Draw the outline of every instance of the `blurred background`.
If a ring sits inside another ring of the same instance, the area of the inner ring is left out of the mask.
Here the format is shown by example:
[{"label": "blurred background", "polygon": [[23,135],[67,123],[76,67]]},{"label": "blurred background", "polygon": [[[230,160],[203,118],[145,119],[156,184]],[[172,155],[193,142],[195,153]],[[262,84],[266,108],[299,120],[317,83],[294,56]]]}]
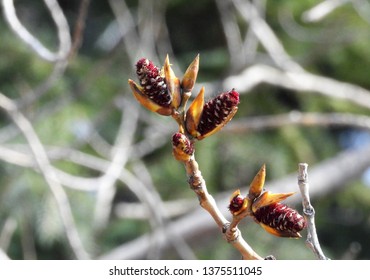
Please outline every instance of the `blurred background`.
[{"label": "blurred background", "polygon": [[[263,163],[268,167],[266,189],[276,192],[297,192],[288,204],[302,213],[301,197],[297,184],[298,163],[307,162],[312,203],[315,208],[317,232],[324,253],[331,259],[370,259],[370,133],[370,75],[370,3],[366,0],[295,1],[291,0],[206,0],[189,2],[184,0],[137,1],[133,0],[90,1],[44,0],[1,0],[0,47],[0,257],[15,259],[240,259],[239,253],[225,241],[211,218],[198,204],[197,198],[188,185],[184,167],[172,157],[170,138],[177,128],[173,119],[152,113],[139,106],[126,83],[129,78],[136,80],[135,62],[142,57],[148,58],[161,67],[167,53],[175,72],[180,78],[195,55],[200,54],[200,68],[193,96],[205,85],[207,99],[233,87],[242,94],[239,109],[234,118],[221,132],[197,143],[195,155],[209,190],[228,219],[230,215],[227,210],[229,196],[239,187],[246,194],[250,182]],[[283,239],[268,234],[248,217],[240,226],[243,237],[260,256],[274,255],[278,259],[315,259],[315,255],[305,246],[306,230],[301,239]]]}]

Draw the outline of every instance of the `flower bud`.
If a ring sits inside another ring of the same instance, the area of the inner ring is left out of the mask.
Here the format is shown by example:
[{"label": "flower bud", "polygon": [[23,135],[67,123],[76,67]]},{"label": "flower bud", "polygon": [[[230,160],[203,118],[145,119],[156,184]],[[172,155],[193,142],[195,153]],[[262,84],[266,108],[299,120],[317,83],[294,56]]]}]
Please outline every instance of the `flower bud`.
[{"label": "flower bud", "polygon": [[184,92],[191,92],[193,88],[196,81],[197,76],[199,68],[199,53],[188,67],[184,74],[184,75],[181,82],[181,86]]},{"label": "flower bud", "polygon": [[259,171],[255,176],[253,180],[250,185],[248,197],[252,200],[259,196],[262,193],[266,175],[266,168],[265,164],[263,164]]},{"label": "flower bud", "polygon": [[168,116],[173,113],[173,107],[172,105],[173,101],[172,96],[168,90],[164,75],[161,72],[151,61],[145,58],[141,58],[136,64],[136,72],[139,79],[140,85],[136,84],[133,80],[129,79],[128,82],[135,97],[139,102],[143,106],[149,110],[158,113],[162,115]]},{"label": "flower bud", "polygon": [[172,99],[170,95],[167,90],[167,85],[164,78],[161,74],[159,68],[153,64],[153,62],[145,58],[142,58],[137,62],[136,67],[136,72],[138,76],[140,84],[143,88],[145,94],[153,101],[159,105],[166,107],[170,106]]},{"label": "flower bud", "polygon": [[235,216],[239,214],[248,207],[248,200],[240,194],[240,190],[236,190],[232,195],[230,199],[230,203],[228,207],[230,212]]},{"label": "flower bud", "polygon": [[[198,96],[202,94],[202,100],[204,92],[202,90],[197,97],[193,102],[190,107],[187,113],[186,120],[186,126],[189,133],[196,138],[200,140],[217,132],[225,125],[230,121],[237,111],[239,102],[239,93],[233,89],[231,91],[222,93],[204,104],[203,109],[198,107],[203,103],[198,100]],[[191,111],[195,111],[198,113],[195,114]],[[192,106],[195,102],[197,106]]]},{"label": "flower bud", "polygon": [[176,159],[180,161],[187,161],[190,159],[194,152],[194,146],[192,142],[183,134],[178,132],[179,133],[176,133],[172,136],[173,154]]},{"label": "flower bud", "polygon": [[279,203],[275,203],[264,207],[259,208],[254,214],[255,221],[261,225],[267,232],[276,236],[283,237],[299,238],[301,236],[299,232],[303,230],[306,226],[306,222],[303,216],[302,216],[295,210],[290,208],[284,204]]}]

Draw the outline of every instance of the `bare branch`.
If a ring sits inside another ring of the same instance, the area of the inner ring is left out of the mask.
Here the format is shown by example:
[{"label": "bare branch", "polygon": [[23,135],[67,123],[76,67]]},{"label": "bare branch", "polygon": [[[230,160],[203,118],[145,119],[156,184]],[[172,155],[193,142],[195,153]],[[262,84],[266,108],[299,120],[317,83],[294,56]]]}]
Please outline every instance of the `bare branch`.
[{"label": "bare branch", "polygon": [[265,116],[241,118],[236,119],[223,129],[221,133],[245,133],[268,129],[274,129],[290,125],[313,126],[343,126],[356,128],[370,130],[370,117],[363,115],[359,115],[348,113],[305,113],[297,111],[293,111],[286,114],[281,114]]},{"label": "bare branch", "polygon": [[57,203],[59,212],[61,216],[68,240],[73,251],[78,259],[88,259],[89,257],[83,246],[74,221],[68,198],[63,188],[59,183],[58,179],[49,161],[48,157],[44,148],[28,119],[23,116],[16,106],[13,101],[1,93],[0,94],[0,107],[4,109],[9,115],[27,140],[36,160],[37,164],[55,199]]},{"label": "bare branch", "polygon": [[124,166],[129,158],[130,152],[130,146],[137,126],[138,116],[138,111],[135,105],[127,105],[123,110],[120,127],[117,136],[115,145],[111,150],[111,155],[112,157],[111,162],[104,175],[99,180],[96,205],[95,208],[94,222],[96,229],[101,229],[106,226],[110,214],[115,191],[115,183],[121,173]]},{"label": "bare branch", "polygon": [[[3,252],[6,252],[8,249],[9,245],[14,233],[17,228],[17,222],[14,218],[10,217],[8,217],[5,221],[3,225],[3,227],[0,233],[0,249],[5,251]],[[1,260],[1,256],[0,258]]]},{"label": "bare branch", "polygon": [[260,15],[258,9],[254,5],[247,1],[236,0],[232,0],[236,8],[244,18],[250,25],[250,27],[260,42],[264,47],[270,56],[273,61],[281,68],[287,70],[299,72],[303,71],[303,69],[298,63],[294,62],[291,58],[286,52],[281,43],[273,31],[263,18]]},{"label": "bare branch", "polygon": [[336,9],[349,2],[349,0],[325,0],[302,14],[302,20],[306,22],[317,22],[321,20]]},{"label": "bare branch", "polygon": [[[310,198],[319,197],[344,186],[349,181],[359,176],[367,169],[370,164],[370,146],[357,150],[345,151],[330,159],[324,161],[311,168],[310,175]],[[215,228],[214,221],[209,218],[209,214],[201,208],[175,221],[166,227],[166,231],[174,231],[189,240],[193,237],[198,236],[200,231],[203,234],[210,232],[214,232]],[[139,259],[145,256],[149,245],[148,240],[151,238],[156,238],[156,242],[161,245],[163,249],[168,248],[168,244],[163,235],[156,231],[152,234],[146,234],[122,245],[114,249],[99,257],[101,259]],[[292,191],[293,186],[297,184],[297,172],[277,180],[266,182],[265,186],[271,191],[275,190],[282,193]],[[217,196],[216,201],[216,205],[223,205],[225,201],[229,200],[230,193],[228,192]],[[293,203],[299,203],[299,196],[294,196],[289,200]],[[226,208],[221,208],[223,215],[230,214]],[[249,186],[244,189],[240,189],[242,193],[247,193]],[[330,178],[326,174],[331,174]]]},{"label": "bare branch", "polygon": [[14,33],[18,35],[20,39],[33,49],[40,57],[48,61],[53,62],[66,59],[67,56],[71,47],[71,40],[69,32],[69,28],[68,23],[61,8],[56,0],[44,0],[56,25],[58,34],[59,44],[59,48],[57,52],[52,52],[41,43],[37,38],[32,35],[20,21],[17,16],[13,0],[3,0],[2,3],[3,5],[4,15],[8,22]]},{"label": "bare branch", "polygon": [[258,85],[264,83],[279,86],[293,90],[303,92],[312,92],[329,97],[346,100],[365,108],[370,108],[370,91],[367,90],[359,86],[348,83],[337,81],[333,79],[324,77],[306,72],[285,72],[269,66],[257,64],[246,69],[238,75],[229,77],[223,82],[223,86],[226,88],[236,87],[241,92],[251,90]]},{"label": "bare branch", "polygon": [[303,213],[305,217],[307,224],[307,238],[306,243],[311,249],[317,257],[319,259],[324,260],[329,259],[326,257],[321,249],[316,230],[315,219],[315,211],[310,201],[309,189],[307,167],[309,166],[305,163],[300,163],[298,173],[298,183],[302,196]]},{"label": "bare branch", "polygon": [[189,161],[184,162],[185,167],[188,178],[188,182],[190,187],[196,194],[200,203],[200,206],[206,210],[212,217],[221,231],[224,233],[227,240],[229,242],[240,252],[244,260],[257,259],[262,259],[249,245],[243,238],[239,230],[234,228],[232,235],[229,229],[230,222],[227,220],[219,209],[215,200],[208,192],[206,185],[206,183],[203,178],[199,169],[198,163],[195,161],[194,154]]}]

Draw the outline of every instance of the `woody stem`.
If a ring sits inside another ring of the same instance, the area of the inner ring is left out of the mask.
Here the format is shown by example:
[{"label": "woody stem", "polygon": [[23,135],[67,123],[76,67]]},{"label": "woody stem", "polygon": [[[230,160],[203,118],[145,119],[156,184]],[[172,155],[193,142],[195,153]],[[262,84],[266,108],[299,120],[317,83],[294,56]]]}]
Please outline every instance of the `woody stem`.
[{"label": "woody stem", "polygon": [[220,229],[224,234],[227,241],[231,243],[241,254],[243,258],[248,260],[255,259],[262,260],[263,258],[258,255],[248,244],[243,238],[240,232],[236,226],[230,229],[230,223],[224,216],[219,209],[213,197],[209,193],[206,186],[206,183],[199,169],[199,166],[195,159],[194,155],[187,161],[183,162],[185,166],[186,171],[188,178],[188,182],[190,187],[196,194],[200,202],[200,206],[206,210],[212,217]]}]

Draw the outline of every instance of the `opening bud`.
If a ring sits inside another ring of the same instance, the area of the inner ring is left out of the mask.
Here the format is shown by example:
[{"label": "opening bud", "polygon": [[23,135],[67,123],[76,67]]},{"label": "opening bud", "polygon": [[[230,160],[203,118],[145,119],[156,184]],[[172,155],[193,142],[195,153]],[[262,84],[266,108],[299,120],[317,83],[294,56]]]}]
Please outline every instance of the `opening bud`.
[{"label": "opening bud", "polygon": [[194,152],[194,146],[192,142],[183,134],[179,132],[177,132],[172,136],[173,154],[175,158],[179,161],[189,161]]},{"label": "opening bud", "polygon": [[248,201],[247,198],[246,198],[240,194],[240,190],[236,190],[232,195],[230,199],[230,202],[228,207],[230,212],[235,216],[239,214],[244,210],[246,209],[248,205]]}]

